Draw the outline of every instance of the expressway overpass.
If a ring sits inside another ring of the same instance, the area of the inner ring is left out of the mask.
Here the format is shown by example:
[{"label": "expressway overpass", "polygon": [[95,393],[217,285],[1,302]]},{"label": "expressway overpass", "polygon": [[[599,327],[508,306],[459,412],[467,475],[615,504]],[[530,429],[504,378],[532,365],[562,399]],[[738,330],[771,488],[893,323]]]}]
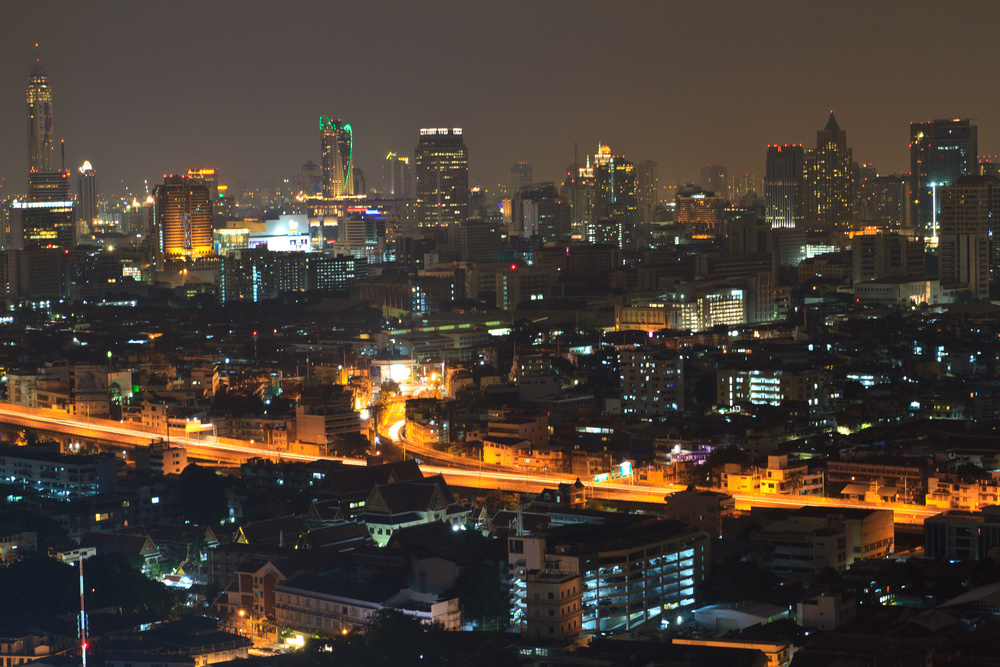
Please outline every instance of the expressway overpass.
[{"label": "expressway overpass", "polygon": [[[0,403],[0,424],[36,429],[128,449],[167,437],[165,432],[152,432],[131,424],[111,420],[76,416],[62,411],[32,408]],[[421,469],[432,474],[443,474],[450,485],[478,488],[501,488],[514,491],[535,492],[563,483],[575,483],[576,477],[553,473],[540,474],[526,471],[500,469],[408,443],[406,452],[417,457],[424,455],[428,460],[421,464]],[[230,465],[241,463],[251,458],[267,458],[277,461],[337,460],[349,465],[365,465],[364,461],[319,455],[308,451],[279,451],[263,448],[247,441],[212,437],[208,439],[171,435],[170,444],[184,446],[190,458]],[[733,495],[738,510],[753,507],[792,507],[811,506],[832,508],[892,509],[896,523],[922,524],[925,518],[938,514],[939,510],[917,505],[869,503],[814,496],[787,497],[770,494],[738,494]],[[630,483],[625,479],[587,484],[587,495],[592,498],[639,502],[663,502],[665,495],[685,489],[684,485],[647,486]]]}]

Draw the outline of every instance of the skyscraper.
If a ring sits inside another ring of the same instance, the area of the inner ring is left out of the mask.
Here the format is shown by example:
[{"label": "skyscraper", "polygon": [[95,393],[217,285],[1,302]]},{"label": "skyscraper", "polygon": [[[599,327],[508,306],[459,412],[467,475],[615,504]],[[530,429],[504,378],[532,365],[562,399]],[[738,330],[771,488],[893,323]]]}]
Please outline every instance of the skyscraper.
[{"label": "skyscraper", "polygon": [[28,186],[28,200],[24,202],[13,201],[12,208],[16,211],[21,210],[20,226],[23,233],[23,248],[48,247],[73,248],[75,244],[75,209],[71,191],[70,171],[29,171]]},{"label": "skyscraper", "polygon": [[765,219],[771,228],[793,228],[799,226],[803,216],[804,164],[803,148],[801,144],[792,144],[778,145],[768,145],[764,183]]},{"label": "skyscraper", "polygon": [[994,258],[998,256],[997,247],[990,249],[991,241],[1000,231],[1000,224],[996,221],[1000,213],[1000,180],[993,176],[962,176],[952,184],[939,189],[937,199],[940,205],[940,241],[938,246],[939,274],[942,283],[965,285],[974,298],[988,298],[991,273],[995,275],[1000,263]]},{"label": "skyscraper", "polygon": [[154,233],[154,247],[158,265],[162,268],[162,260],[194,259],[211,255],[213,251],[213,220],[209,186],[202,180],[185,175],[164,177],[164,184],[155,186]]},{"label": "skyscraper", "polygon": [[29,170],[33,172],[53,171],[54,151],[54,144],[52,128],[52,92],[48,84],[46,72],[39,64],[36,55],[36,65],[31,71],[26,91],[28,127]]},{"label": "skyscraper", "polygon": [[700,184],[703,190],[707,192],[715,192],[717,196],[724,200],[730,199],[728,180],[728,171],[727,166],[711,164],[701,165],[700,180]]},{"label": "skyscraper", "polygon": [[354,181],[352,171],[353,134],[351,126],[338,119],[334,120],[322,115],[319,122],[321,135],[323,197],[327,199],[336,199],[353,194]]},{"label": "skyscraper", "polygon": [[78,191],[80,199],[80,220],[92,229],[98,217],[98,189],[96,172],[89,161],[85,161],[79,169],[78,186]]},{"label": "skyscraper", "polygon": [[416,168],[416,217],[419,226],[437,226],[455,224],[468,217],[469,189],[468,151],[464,142],[461,128],[422,128],[415,158]]},{"label": "skyscraper", "polygon": [[599,162],[594,170],[597,189],[597,204],[601,209],[600,214],[631,224],[638,222],[638,201],[635,165],[621,156],[609,156],[606,161]]},{"label": "skyscraper", "polygon": [[520,188],[534,183],[532,166],[525,161],[519,161],[512,166],[510,170],[510,189],[509,193],[512,197],[517,194]]},{"label": "skyscraper", "polygon": [[816,148],[808,151],[804,157],[806,166],[805,221],[827,231],[849,227],[852,219],[852,150],[847,146],[846,132],[840,128],[831,109],[828,121],[824,129],[817,132]]},{"label": "skyscraper", "polygon": [[410,161],[408,157],[401,157],[395,152],[389,152],[381,167],[381,182],[380,195],[385,198],[408,198],[412,196],[412,178]]},{"label": "skyscraper", "polygon": [[938,216],[941,210],[938,188],[953,184],[959,177],[978,174],[978,150],[977,127],[967,119],[938,119],[930,122],[910,123],[910,139],[912,191],[910,200],[912,209],[911,218],[917,230],[933,237],[937,236]]},{"label": "skyscraper", "polygon": [[651,160],[644,160],[637,165],[637,190],[639,209],[639,217],[643,223],[648,223],[652,217],[652,212],[659,202],[658,189],[658,162]]}]

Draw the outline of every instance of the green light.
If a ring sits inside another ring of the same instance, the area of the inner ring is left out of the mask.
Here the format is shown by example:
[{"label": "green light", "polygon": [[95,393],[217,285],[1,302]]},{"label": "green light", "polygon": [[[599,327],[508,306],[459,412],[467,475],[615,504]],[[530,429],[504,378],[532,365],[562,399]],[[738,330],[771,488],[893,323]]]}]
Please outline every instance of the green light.
[{"label": "green light", "polygon": [[350,178],[353,154],[353,132],[350,124],[345,124],[342,129],[347,133],[350,139],[350,145],[347,163],[347,168],[345,171],[345,183],[344,181],[345,192],[347,191],[348,183],[349,178]]}]

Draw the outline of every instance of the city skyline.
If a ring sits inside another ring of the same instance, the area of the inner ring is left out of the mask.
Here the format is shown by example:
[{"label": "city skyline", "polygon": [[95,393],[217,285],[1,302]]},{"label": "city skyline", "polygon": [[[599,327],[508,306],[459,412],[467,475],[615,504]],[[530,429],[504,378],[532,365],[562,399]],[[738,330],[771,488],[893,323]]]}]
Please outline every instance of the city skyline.
[{"label": "city skyline", "polygon": [[[99,3],[88,7],[44,1],[11,7],[6,24],[19,30],[3,37],[3,117],[11,119],[0,138],[0,178],[7,193],[22,193],[26,189],[23,121],[24,89],[35,60],[35,42],[54,94],[54,138],[65,139],[68,169],[91,161],[107,194],[154,184],[167,174],[205,166],[218,168],[223,183],[293,180],[305,161],[320,162],[315,129],[320,114],[342,118],[353,126],[358,167],[373,175],[389,150],[413,156],[420,127],[463,127],[469,151],[470,184],[491,188],[508,181],[510,166],[521,160],[533,165],[536,181],[561,181],[576,145],[582,157],[603,143],[633,162],[657,160],[661,184],[696,182],[701,164],[725,164],[733,177],[748,172],[762,179],[768,143],[808,143],[833,108],[858,161],[874,163],[880,174],[909,170],[908,124],[942,118],[972,118],[980,128],[980,154],[998,153],[996,95],[986,84],[996,67],[987,57],[987,44],[998,22],[988,3],[968,3],[964,12],[938,16],[915,5],[844,3],[830,9],[782,2],[761,5],[633,3],[611,7],[588,3],[506,4],[472,8],[455,3],[339,5],[305,1],[284,5],[220,2],[205,7],[194,3]],[[338,32],[338,53],[349,54],[333,63],[325,55],[325,28],[331,21],[360,28]],[[522,76],[542,66],[548,76]]]}]

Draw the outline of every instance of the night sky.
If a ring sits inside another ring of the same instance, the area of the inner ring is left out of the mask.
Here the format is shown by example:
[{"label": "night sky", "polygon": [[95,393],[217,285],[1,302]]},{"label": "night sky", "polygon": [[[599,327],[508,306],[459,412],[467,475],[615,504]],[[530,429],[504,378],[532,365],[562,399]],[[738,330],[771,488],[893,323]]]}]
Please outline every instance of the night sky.
[{"label": "night sky", "polygon": [[27,152],[24,92],[37,43],[54,92],[54,132],[67,143],[67,165],[75,170],[86,158],[97,168],[102,192],[114,196],[190,167],[216,166],[222,183],[278,181],[294,177],[307,159],[319,162],[318,116],[341,117],[354,127],[356,164],[376,183],[380,161],[390,149],[412,156],[421,127],[464,127],[473,183],[488,187],[508,181],[510,164],[523,159],[534,165],[535,180],[561,181],[577,140],[582,157],[602,142],[633,161],[658,160],[661,185],[696,180],[700,164],[713,162],[762,176],[767,143],[801,142],[810,146],[833,108],[858,161],[873,162],[881,174],[909,169],[908,122],[944,117],[976,118],[981,153],[1000,153],[1000,59],[996,54],[1000,17],[999,2],[607,2],[535,0],[531,2],[334,1],[63,2],[6,0],[0,12],[0,128],[0,195],[26,190]]}]

